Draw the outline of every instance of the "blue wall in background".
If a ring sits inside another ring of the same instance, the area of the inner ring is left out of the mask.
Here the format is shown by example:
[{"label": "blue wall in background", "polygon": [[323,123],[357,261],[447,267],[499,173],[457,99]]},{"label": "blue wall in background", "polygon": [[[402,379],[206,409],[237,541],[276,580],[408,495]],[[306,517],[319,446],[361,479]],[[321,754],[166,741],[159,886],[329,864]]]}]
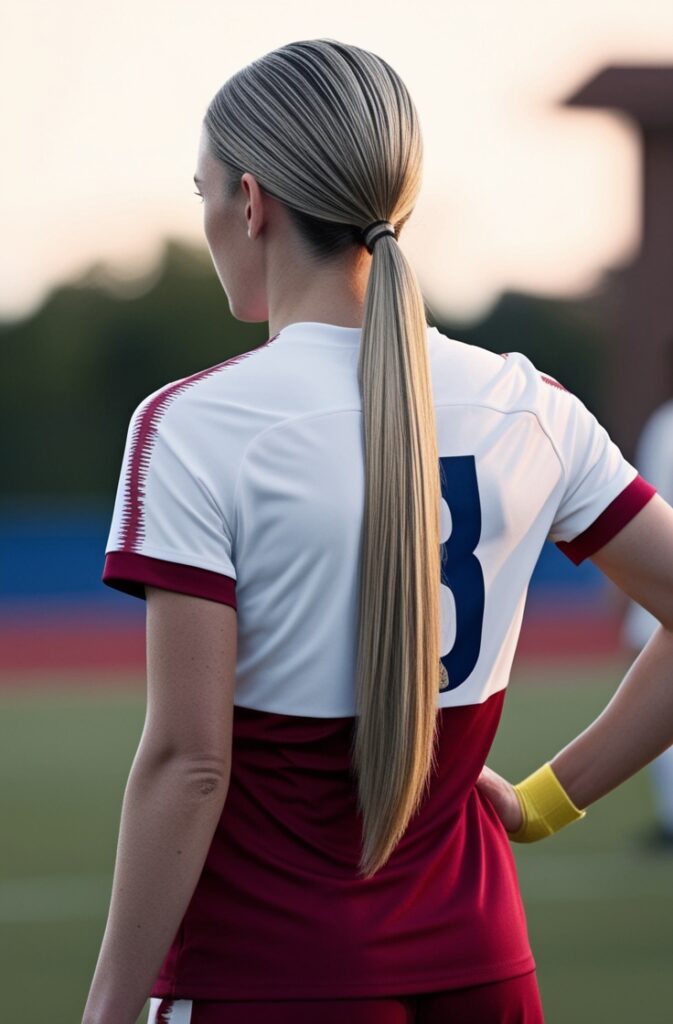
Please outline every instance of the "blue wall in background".
[{"label": "blue wall in background", "polygon": [[0,604],[13,612],[47,610],[51,607],[64,611],[69,606],[80,608],[84,605],[90,610],[113,611],[117,609],[122,613],[144,615],[145,602],[113,590],[101,582],[105,550],[112,512],[111,505],[83,496],[77,503],[54,500],[47,504],[12,501],[4,501],[0,512]]},{"label": "blue wall in background", "polygon": [[[107,587],[101,580],[112,507],[84,496],[76,504],[53,501],[47,505],[5,500],[0,511],[0,603],[14,612],[54,606],[63,611],[70,605],[144,616],[145,602]],[[553,597],[565,600],[592,602],[605,586],[605,578],[589,560],[577,567],[549,541],[544,546],[531,580],[527,605]]]}]

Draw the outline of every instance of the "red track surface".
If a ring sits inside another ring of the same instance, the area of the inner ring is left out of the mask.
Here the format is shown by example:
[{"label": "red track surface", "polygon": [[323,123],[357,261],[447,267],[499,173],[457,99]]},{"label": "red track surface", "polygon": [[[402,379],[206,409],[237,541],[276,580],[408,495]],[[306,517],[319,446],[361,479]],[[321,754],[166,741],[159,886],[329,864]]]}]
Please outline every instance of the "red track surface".
[{"label": "red track surface", "polygon": [[[143,674],[145,667],[144,619],[108,619],[82,611],[9,621],[6,617],[0,626],[0,685],[10,685],[23,677],[29,682],[31,676],[36,676],[36,684],[49,685],[52,672],[55,683],[62,684],[63,673],[73,672],[73,683],[81,672],[108,675],[111,684],[118,673],[121,685],[125,675]],[[613,658],[620,654],[619,619],[614,614],[581,607],[570,610],[567,605],[525,614],[515,660],[539,661]],[[87,674],[81,679],[91,686],[91,676]]]}]

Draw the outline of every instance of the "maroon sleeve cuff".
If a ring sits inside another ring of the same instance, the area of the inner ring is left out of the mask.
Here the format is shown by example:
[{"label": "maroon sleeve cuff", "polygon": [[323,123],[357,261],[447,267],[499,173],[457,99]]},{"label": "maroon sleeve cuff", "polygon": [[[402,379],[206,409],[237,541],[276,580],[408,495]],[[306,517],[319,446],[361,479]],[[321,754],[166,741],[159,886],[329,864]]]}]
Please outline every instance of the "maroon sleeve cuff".
[{"label": "maroon sleeve cuff", "polygon": [[556,545],[576,566],[597,551],[623,528],[657,492],[654,486],[638,474],[613,500],[590,526],[570,542],[557,541]]},{"label": "maroon sleeve cuff", "polygon": [[235,579],[211,570],[151,557],[134,552],[113,551],[106,554],[102,576],[102,582],[113,588],[145,600],[145,584],[194,596],[206,598],[236,607]]}]

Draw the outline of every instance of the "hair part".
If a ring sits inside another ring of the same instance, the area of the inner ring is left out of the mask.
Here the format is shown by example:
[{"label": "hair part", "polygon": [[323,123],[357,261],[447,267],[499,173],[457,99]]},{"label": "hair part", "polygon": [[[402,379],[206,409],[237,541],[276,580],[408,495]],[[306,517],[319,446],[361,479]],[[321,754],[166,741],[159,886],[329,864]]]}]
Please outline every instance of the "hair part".
[{"label": "hair part", "polygon": [[425,305],[417,277],[395,239],[415,206],[422,178],[422,140],[417,112],[401,77],[381,58],[367,50],[326,38],[291,42],[255,60],[226,81],[209,104],[204,119],[213,153],[225,166],[233,196],[245,171],[252,172],[263,190],[283,203],[315,260],[324,262],[362,243],[362,232],[373,220],[390,220],[397,234],[380,237],[374,245],[365,299],[358,369],[363,415],[365,484],[356,669],[356,712],[351,755],[364,831],[358,871],[368,879],[388,860],[421,802],[434,769],[440,665],[440,485],[435,416],[428,356]]}]

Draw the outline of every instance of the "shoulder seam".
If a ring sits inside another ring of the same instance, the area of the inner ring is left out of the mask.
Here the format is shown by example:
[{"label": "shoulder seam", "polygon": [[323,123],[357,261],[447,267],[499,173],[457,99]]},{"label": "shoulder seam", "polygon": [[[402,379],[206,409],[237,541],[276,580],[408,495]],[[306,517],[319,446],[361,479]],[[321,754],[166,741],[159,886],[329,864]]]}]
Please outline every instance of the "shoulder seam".
[{"label": "shoulder seam", "polygon": [[[292,417],[287,417],[276,423],[270,424],[254,435],[248,442],[241,456],[233,492],[232,505],[234,524],[233,532],[236,537],[238,508],[237,497],[243,466],[249,451],[253,444],[269,432],[282,427],[290,423],[310,418],[318,418],[345,412],[361,412],[361,407],[342,407],[333,409],[307,413]],[[470,402],[452,402],[435,404],[434,409],[457,407],[461,406],[485,408],[506,416],[511,415],[525,414],[533,416],[536,420],[541,431],[547,439],[558,460],[564,480],[566,475],[565,466],[555,443],[536,411],[528,408],[503,409],[485,402],[472,401]]]}]

